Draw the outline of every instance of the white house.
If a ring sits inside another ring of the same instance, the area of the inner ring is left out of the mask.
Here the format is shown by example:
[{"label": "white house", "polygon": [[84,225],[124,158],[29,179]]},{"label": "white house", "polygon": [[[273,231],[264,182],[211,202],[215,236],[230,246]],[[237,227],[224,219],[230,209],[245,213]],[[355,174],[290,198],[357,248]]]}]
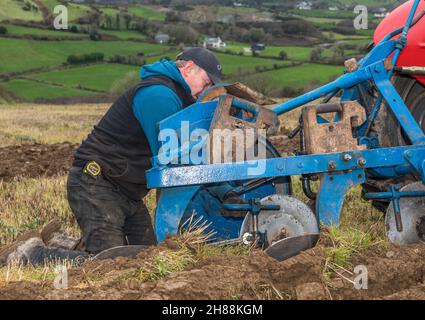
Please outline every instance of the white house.
[{"label": "white house", "polygon": [[300,2],[296,4],[296,8],[300,10],[311,10],[313,5],[311,2],[305,1],[301,1],[303,2]]},{"label": "white house", "polygon": [[171,37],[167,34],[160,32],[158,32],[155,36],[155,41],[160,44],[165,44],[169,42],[170,38]]},{"label": "white house", "polygon": [[386,17],[389,13],[386,8],[381,7],[381,8],[376,9],[376,12],[374,14],[375,17],[382,18]]},{"label": "white house", "polygon": [[207,37],[204,39],[203,46],[206,48],[220,49],[221,48],[226,47],[226,43],[222,41],[220,37]]}]

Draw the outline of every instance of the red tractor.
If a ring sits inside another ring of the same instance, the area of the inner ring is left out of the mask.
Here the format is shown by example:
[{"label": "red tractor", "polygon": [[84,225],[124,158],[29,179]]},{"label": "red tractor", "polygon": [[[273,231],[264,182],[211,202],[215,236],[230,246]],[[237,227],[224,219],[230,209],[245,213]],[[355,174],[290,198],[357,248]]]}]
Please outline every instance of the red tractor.
[{"label": "red tractor", "polygon": [[[396,72],[393,77],[393,82],[396,89],[413,115],[415,119],[419,124],[423,131],[425,131],[425,16],[425,1],[421,1],[419,5],[417,13],[407,36],[407,45],[401,53],[396,64]],[[373,130],[378,134],[380,145],[385,147],[398,146],[409,144],[406,139],[402,130],[392,114],[389,108],[383,107],[381,110]],[[398,28],[402,28],[409,14],[413,1],[411,0],[398,7],[393,11],[380,23],[375,32],[374,37],[374,45],[378,44],[386,35]],[[387,190],[389,185],[396,183],[402,185],[412,181],[406,178],[398,180],[397,179],[385,180],[369,178],[364,186],[365,191],[380,191]],[[388,201],[374,200],[373,205],[384,212],[389,204]]]}]

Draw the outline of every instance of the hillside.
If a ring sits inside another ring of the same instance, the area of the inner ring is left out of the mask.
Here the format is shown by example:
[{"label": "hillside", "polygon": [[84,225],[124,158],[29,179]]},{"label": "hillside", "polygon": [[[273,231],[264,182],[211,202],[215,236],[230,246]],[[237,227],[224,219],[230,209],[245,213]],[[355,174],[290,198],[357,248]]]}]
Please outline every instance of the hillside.
[{"label": "hillside", "polygon": [[[277,96],[297,94],[335,78],[342,73],[342,63],[347,58],[364,54],[364,48],[371,40],[372,30],[357,31],[348,27],[354,13],[344,7],[351,1],[322,1],[321,6],[337,4],[341,9],[337,11],[317,8],[310,10],[300,10],[293,6],[298,2],[287,2],[293,7],[284,9],[274,6],[277,2],[269,1],[249,7],[249,1],[241,2],[242,6],[226,6],[220,0],[215,7],[207,1],[188,1],[161,7],[154,1],[143,1],[139,4],[128,4],[123,1],[91,4],[65,2],[61,0],[0,0],[0,101],[10,101],[14,99],[30,102],[42,101],[59,102],[71,101],[75,98],[84,101],[106,101],[111,90],[123,78],[134,79],[128,74],[137,74],[141,65],[153,62],[165,57],[172,59],[185,46],[202,45],[205,36],[220,36],[227,45],[216,49],[222,63],[226,81],[243,81],[258,90]],[[68,9],[69,30],[56,30],[52,28],[53,8],[59,4],[64,4]],[[97,53],[101,58],[95,61],[84,61],[71,64],[69,58],[89,56]],[[155,35],[162,32],[170,35],[170,42],[163,44],[155,43]],[[390,1],[364,0],[367,5],[373,6],[392,5]],[[265,50],[252,53],[251,44],[260,42],[266,45]],[[265,84],[258,80],[265,78],[273,79],[273,83]],[[380,19],[373,17],[371,24],[376,25]]]}]

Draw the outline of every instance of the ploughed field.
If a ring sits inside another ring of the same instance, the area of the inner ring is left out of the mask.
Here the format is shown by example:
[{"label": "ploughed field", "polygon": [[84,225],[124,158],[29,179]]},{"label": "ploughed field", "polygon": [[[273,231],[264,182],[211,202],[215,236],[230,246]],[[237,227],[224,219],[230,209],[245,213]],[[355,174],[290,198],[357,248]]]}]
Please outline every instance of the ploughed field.
[{"label": "ploughed field", "polygon": [[[316,247],[286,261],[278,262],[260,251],[242,247],[217,247],[204,244],[204,237],[197,231],[167,238],[163,244],[144,251],[136,259],[120,258],[109,260],[85,262],[78,265],[68,265],[68,289],[54,289],[55,265],[38,268],[13,264],[0,268],[0,298],[5,299],[275,299],[279,300],[300,299],[425,299],[425,246],[396,247],[388,243],[385,237],[384,216],[360,198],[360,188],[355,188],[347,195],[340,227],[322,228],[321,239]],[[20,235],[31,230],[36,230],[52,218],[59,218],[63,223],[63,231],[78,237],[78,229],[66,201],[66,176],[75,149],[107,109],[108,105],[83,105],[67,106],[35,105],[19,105],[1,106],[0,137],[3,142],[0,148],[0,247],[10,244]],[[297,142],[287,139],[286,134],[297,124],[297,115],[293,114],[282,119],[282,126],[279,137],[273,140],[281,153],[291,155],[297,150]],[[359,277],[353,270],[358,266],[367,271],[367,289],[355,289]],[[145,200],[150,210],[154,210],[155,197],[151,192]],[[297,196],[304,199],[298,179],[294,178],[294,189]]]}]

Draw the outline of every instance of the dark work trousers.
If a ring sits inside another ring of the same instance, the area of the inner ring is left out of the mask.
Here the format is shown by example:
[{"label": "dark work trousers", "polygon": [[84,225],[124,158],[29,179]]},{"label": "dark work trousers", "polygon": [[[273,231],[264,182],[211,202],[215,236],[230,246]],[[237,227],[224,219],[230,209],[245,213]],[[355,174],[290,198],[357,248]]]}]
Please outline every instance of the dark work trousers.
[{"label": "dark work trousers", "polygon": [[67,183],[67,191],[68,201],[71,208],[82,231],[82,240],[86,251],[95,254],[112,247],[126,245],[151,245],[155,244],[155,239],[151,219],[148,211],[142,200],[136,201],[129,198],[120,191],[118,187],[113,184],[101,174],[95,177],[82,172],[82,168],[72,167],[70,170]]},{"label": "dark work trousers", "polygon": [[154,245],[156,242],[149,213],[143,201],[134,201],[122,194],[118,188],[101,175],[94,177],[82,172],[82,168],[72,167],[68,175],[67,190],[68,202],[82,231],[82,241],[84,251],[70,250],[48,247],[36,247],[27,258],[28,262],[34,265],[39,265],[45,263],[69,260],[76,262],[84,261],[94,255],[102,251],[116,246],[129,245]]}]

